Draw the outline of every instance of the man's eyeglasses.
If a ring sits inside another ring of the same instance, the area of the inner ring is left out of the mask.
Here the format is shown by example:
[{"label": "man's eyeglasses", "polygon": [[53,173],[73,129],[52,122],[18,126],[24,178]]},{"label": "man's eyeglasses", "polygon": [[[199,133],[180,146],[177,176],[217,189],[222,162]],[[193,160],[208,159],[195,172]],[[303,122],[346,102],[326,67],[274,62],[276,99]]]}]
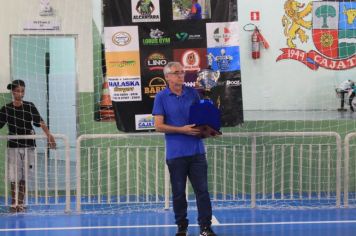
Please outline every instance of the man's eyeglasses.
[{"label": "man's eyeglasses", "polygon": [[173,72],[169,72],[168,74],[176,75],[177,76],[181,76],[185,75],[185,71],[177,71]]}]

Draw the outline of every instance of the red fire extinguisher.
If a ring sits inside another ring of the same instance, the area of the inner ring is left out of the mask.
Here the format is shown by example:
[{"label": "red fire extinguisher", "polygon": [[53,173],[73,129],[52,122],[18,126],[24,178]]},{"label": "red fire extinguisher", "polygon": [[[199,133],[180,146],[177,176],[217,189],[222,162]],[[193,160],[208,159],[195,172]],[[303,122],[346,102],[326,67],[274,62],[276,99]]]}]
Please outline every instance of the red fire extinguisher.
[{"label": "red fire extinguisher", "polygon": [[265,49],[267,49],[269,48],[269,44],[268,43],[262,35],[257,27],[255,27],[251,36],[252,48],[252,53],[251,55],[253,59],[259,59],[260,57],[260,43],[261,45],[261,42]]},{"label": "red fire extinguisher", "polygon": [[252,54],[251,54],[253,59],[259,59],[260,57],[260,41],[259,32],[257,28],[258,27],[256,27],[253,32],[251,36],[252,48]]}]

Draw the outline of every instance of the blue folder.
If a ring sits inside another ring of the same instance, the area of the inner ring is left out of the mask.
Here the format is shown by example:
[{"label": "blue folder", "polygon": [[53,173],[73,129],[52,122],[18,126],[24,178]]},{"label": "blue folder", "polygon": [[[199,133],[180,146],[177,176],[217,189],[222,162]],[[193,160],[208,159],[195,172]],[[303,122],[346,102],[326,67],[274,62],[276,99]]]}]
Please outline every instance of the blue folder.
[{"label": "blue folder", "polygon": [[191,124],[195,124],[197,128],[199,128],[201,132],[200,138],[205,138],[222,134],[220,130],[221,126],[221,114],[219,109],[213,104],[211,100],[207,99],[202,99],[199,103],[195,104],[190,107],[189,119],[189,123]]}]

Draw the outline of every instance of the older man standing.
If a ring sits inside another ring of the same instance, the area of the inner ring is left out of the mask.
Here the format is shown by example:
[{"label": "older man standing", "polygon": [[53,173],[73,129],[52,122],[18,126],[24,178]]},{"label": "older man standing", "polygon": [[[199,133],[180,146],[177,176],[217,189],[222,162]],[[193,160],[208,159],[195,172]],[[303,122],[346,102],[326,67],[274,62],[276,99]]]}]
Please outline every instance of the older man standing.
[{"label": "older man standing", "polygon": [[182,66],[179,62],[170,62],[165,66],[163,71],[168,84],[168,87],[160,92],[156,95],[152,114],[155,116],[155,125],[156,131],[165,133],[166,151],[166,161],[170,174],[173,197],[173,208],[175,216],[175,222],[178,226],[178,230],[176,236],[186,236],[188,231],[187,204],[185,191],[187,178],[188,177],[193,187],[196,198],[198,213],[198,222],[200,226],[200,236],[214,236],[216,235],[211,228],[212,210],[210,198],[208,190],[207,169],[208,167],[206,158],[204,145],[201,139],[197,135],[201,132],[196,128],[194,128],[195,124],[189,124],[189,112],[191,105],[198,103],[200,99],[196,89],[184,86],[184,77],[185,73]]}]

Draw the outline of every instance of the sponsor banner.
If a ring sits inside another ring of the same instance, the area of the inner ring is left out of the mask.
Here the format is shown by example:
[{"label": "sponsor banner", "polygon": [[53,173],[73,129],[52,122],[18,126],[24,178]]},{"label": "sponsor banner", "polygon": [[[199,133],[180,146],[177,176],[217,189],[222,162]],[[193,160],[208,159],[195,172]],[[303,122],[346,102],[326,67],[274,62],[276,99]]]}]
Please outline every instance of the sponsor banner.
[{"label": "sponsor banner", "polygon": [[173,20],[195,20],[210,19],[211,17],[211,1],[209,0],[199,0],[199,2],[193,3],[191,2],[193,1],[179,0],[175,0],[173,1],[172,2],[172,10]]},{"label": "sponsor banner", "polygon": [[173,57],[175,61],[179,61],[182,64],[185,71],[198,71],[207,67],[207,52],[205,48],[193,48],[189,49],[174,49],[173,52]]},{"label": "sponsor banner", "polygon": [[175,38],[178,42],[193,41],[198,40],[202,40],[203,38],[204,37],[200,34],[191,34],[185,31],[182,31],[175,33]]},{"label": "sponsor banner", "polygon": [[138,27],[136,26],[119,26],[117,27],[105,27],[104,29],[105,43],[105,50],[106,52],[127,51],[139,51],[139,44]]},{"label": "sponsor banner", "polygon": [[160,12],[160,7],[159,0],[131,0],[132,21],[133,22],[160,22],[160,17],[161,19]]},{"label": "sponsor banner", "polygon": [[[197,76],[197,71],[208,67],[207,37],[210,37],[210,48],[217,48],[217,52],[212,51],[210,59],[227,70],[220,72],[222,84],[213,89],[214,101],[218,105],[222,115],[222,125],[227,126],[234,126],[243,122],[242,98],[241,87],[236,80],[240,71],[230,71],[235,67],[230,67],[229,61],[232,56],[234,61],[238,56],[234,55],[225,58],[221,53],[220,48],[239,47],[237,22],[237,0],[199,0],[197,5],[190,0],[104,0],[103,9],[104,16],[103,23],[105,27],[105,50],[106,54],[105,67],[108,79],[111,83],[110,92],[113,100],[112,105],[115,111],[116,125],[120,131],[129,132],[147,132],[150,126],[153,130],[153,125],[145,115],[150,116],[156,94],[168,86],[163,74],[163,68],[169,61],[177,61],[181,62],[186,72],[184,82],[186,86],[195,87]],[[197,14],[193,17],[194,10]]]},{"label": "sponsor banner", "polygon": [[171,44],[172,40],[169,31],[164,28],[160,26],[158,27],[155,25],[151,25],[151,27],[141,27],[140,30],[140,44],[143,46],[166,46]]},{"label": "sponsor banner", "polygon": [[222,47],[239,46],[239,29],[238,22],[224,22],[222,23],[206,23],[207,45],[208,48],[218,47]]},{"label": "sponsor banner", "polygon": [[139,114],[135,115],[135,124],[136,130],[151,130],[155,129],[154,124],[154,116],[153,118],[152,114]]},{"label": "sponsor banner", "polygon": [[139,52],[108,52],[105,54],[106,60],[106,64],[107,76],[140,76],[141,71],[140,70],[140,57]]},{"label": "sponsor banner", "polygon": [[236,80],[230,79],[232,80],[227,80],[221,83],[225,83],[224,85],[227,87],[239,87],[243,84],[241,84],[241,80]]},{"label": "sponsor banner", "polygon": [[356,66],[356,54],[346,59],[339,60],[335,59],[331,59],[324,56],[316,51],[312,50],[307,52],[302,50],[290,48],[284,48],[280,50],[284,52],[278,57],[276,61],[284,60],[286,59],[290,59],[298,61],[304,64],[313,70],[317,70],[320,66],[326,69],[335,70],[345,70],[353,68]]},{"label": "sponsor banner", "polygon": [[198,75],[197,76],[197,71],[187,71],[185,75],[184,81],[184,85],[188,87],[197,87],[197,84],[196,83]]},{"label": "sponsor banner", "polygon": [[155,52],[153,52],[146,56],[144,60],[144,67],[150,71],[163,71],[164,66],[169,62],[169,60],[165,54],[165,53],[157,51]]},{"label": "sponsor banner", "polygon": [[132,76],[131,77],[127,76],[128,77],[108,77],[109,90],[110,92],[111,100],[114,102],[121,102],[140,101],[142,100],[141,87],[141,78]]},{"label": "sponsor banner", "polygon": [[222,72],[227,72],[240,70],[240,54],[239,47],[224,47],[222,48],[209,48],[207,49],[208,55],[208,64],[210,65],[213,70],[219,70]]},{"label": "sponsor banner", "polygon": [[186,26],[186,24],[182,24],[182,22],[177,21],[179,22],[174,22],[173,26],[171,30],[172,40],[172,46],[175,48],[187,48],[187,44],[191,48],[205,48],[206,46],[206,29],[205,22],[201,21],[195,21],[189,22],[189,27]]},{"label": "sponsor banner", "polygon": [[230,72],[221,72],[216,86],[211,89],[211,93],[210,97],[214,104],[218,107],[221,112],[221,119],[222,125],[227,126],[235,126],[235,125],[243,122],[243,115],[242,92],[242,83],[240,73],[240,71],[234,71]]},{"label": "sponsor banner", "polygon": [[141,71],[143,78],[146,76],[149,78],[149,76],[154,76],[156,75],[163,76],[163,68],[168,62],[173,60],[172,54],[172,50],[169,46],[169,48],[161,48],[152,47],[151,49],[147,48],[144,49],[146,50],[140,50]]},{"label": "sponsor banner", "polygon": [[154,76],[147,78],[147,81],[145,78],[145,83],[143,86],[143,91],[144,95],[150,99],[154,99],[157,93],[161,91],[167,87],[167,84],[163,76],[164,75],[156,75],[158,76]]}]

